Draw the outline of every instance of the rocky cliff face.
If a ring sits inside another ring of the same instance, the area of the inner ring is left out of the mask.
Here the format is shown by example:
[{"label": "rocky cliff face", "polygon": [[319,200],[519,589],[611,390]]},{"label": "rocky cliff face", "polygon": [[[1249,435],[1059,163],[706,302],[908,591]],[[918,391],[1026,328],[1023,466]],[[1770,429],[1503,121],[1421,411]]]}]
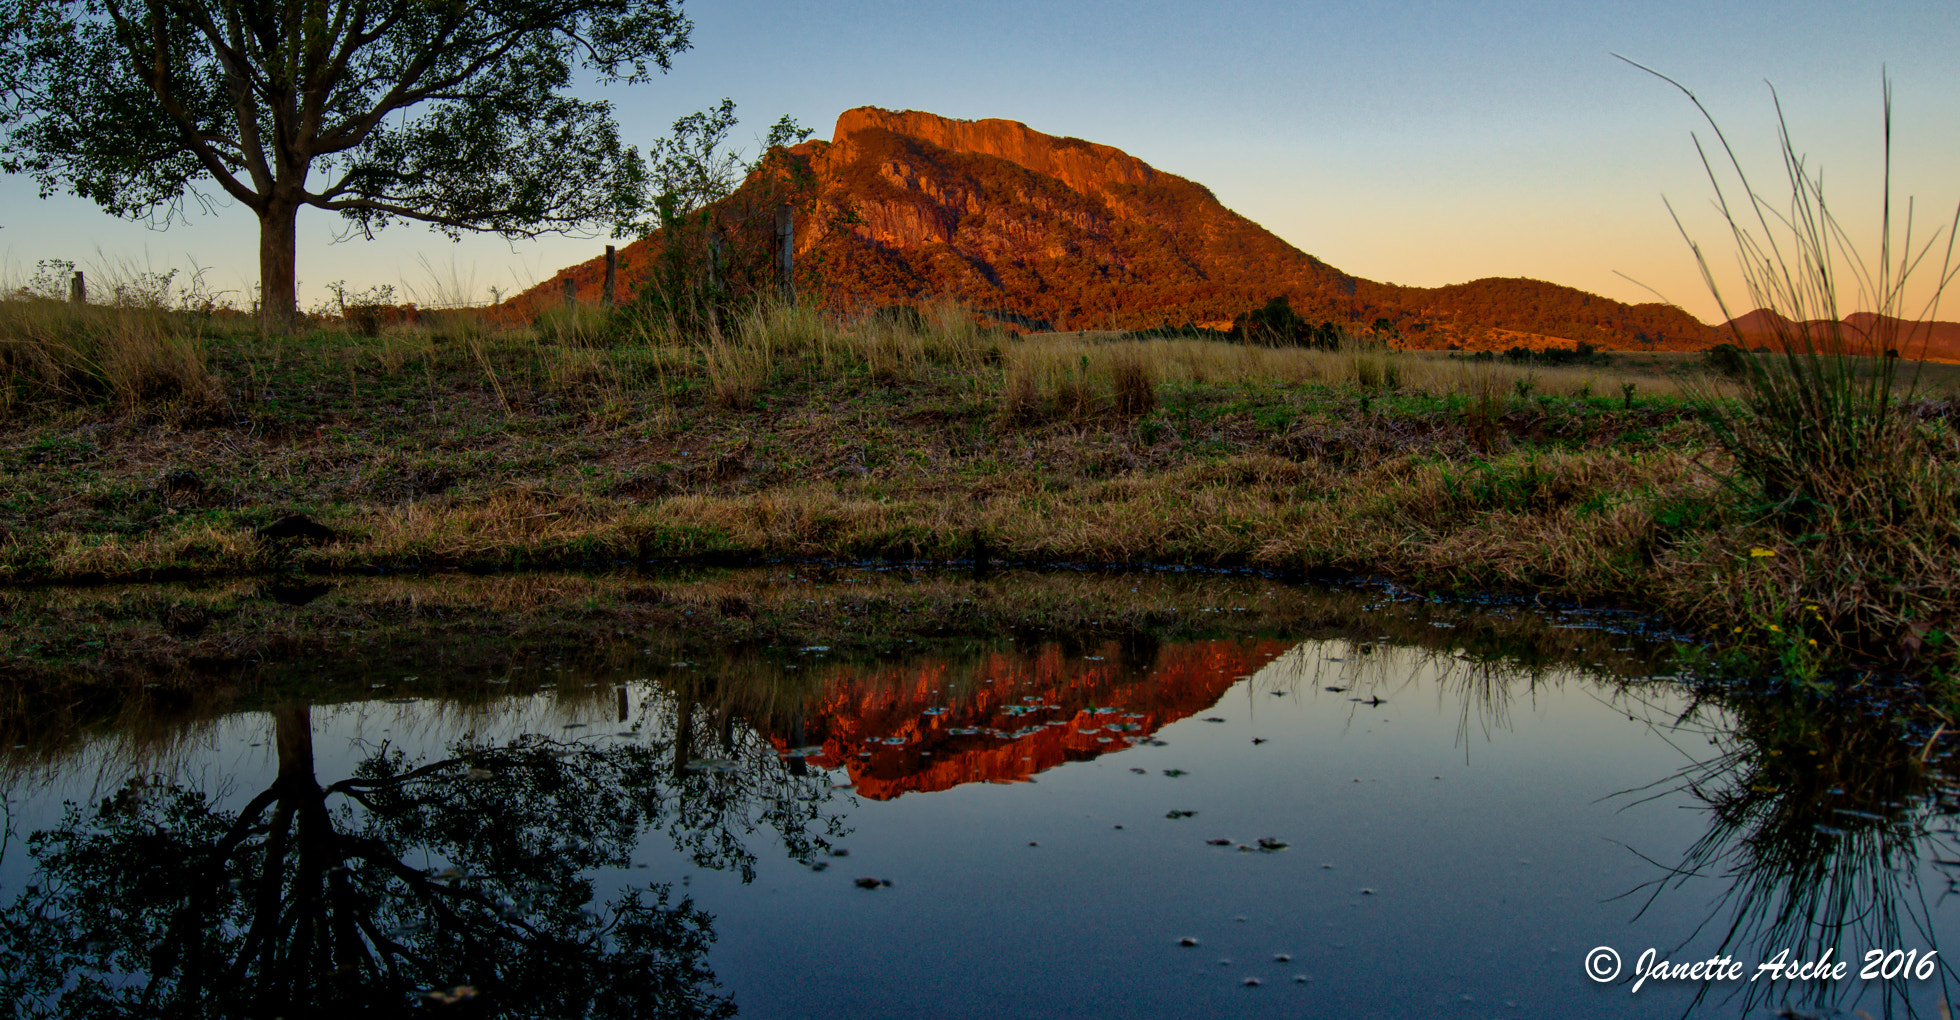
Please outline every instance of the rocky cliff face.
[{"label": "rocky cliff face", "polygon": [[[1712,330],[1673,306],[1626,304],[1534,280],[1494,279],[1435,289],[1397,287],[1354,278],[1303,252],[1219,203],[1209,190],[1106,145],[1044,134],[1012,120],[954,120],[927,113],[862,107],[841,114],[830,142],[806,142],[789,152],[800,174],[784,197],[799,206],[796,237],[800,292],[842,309],[951,298],[1006,323],[1034,329],[1141,328],[1190,323],[1218,326],[1280,294],[1307,320],[1365,328],[1387,318],[1400,344],[1475,350],[1584,341],[1608,347],[1693,350],[1715,340]],[[723,214],[724,229],[733,233],[772,229],[757,220],[754,181],[728,203],[751,211]],[[623,286],[629,291],[644,278],[660,242],[657,237],[624,250]],[[596,298],[601,271],[597,262],[567,269],[582,299]],[[564,284],[555,278],[518,301],[558,301]]]}]

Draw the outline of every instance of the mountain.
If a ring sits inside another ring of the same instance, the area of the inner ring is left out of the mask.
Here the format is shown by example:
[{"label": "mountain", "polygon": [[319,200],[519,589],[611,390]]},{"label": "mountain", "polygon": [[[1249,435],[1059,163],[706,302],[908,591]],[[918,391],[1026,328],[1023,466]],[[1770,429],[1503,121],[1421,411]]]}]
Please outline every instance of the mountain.
[{"label": "mountain", "polygon": [[[1403,346],[1478,350],[1588,342],[1608,349],[1695,350],[1721,340],[1717,332],[1673,305],[1631,305],[1534,279],[1493,278],[1440,288],[1403,287],[1356,278],[1300,250],[1223,205],[1201,184],[1161,171],[1111,146],[1041,133],[1013,120],[953,120],[927,113],[863,107],[840,114],[831,140],[801,143],[772,172],[756,175],[713,213],[729,237],[767,236],[777,200],[798,206],[795,240],[799,292],[841,309],[952,298],[1005,324],[1033,330],[1140,328],[1191,323],[1219,328],[1281,294],[1304,319],[1366,329],[1385,318]],[[521,310],[560,300],[567,277],[583,299],[597,299],[604,268],[597,260],[571,268],[512,302]],[[623,250],[622,286],[630,292],[653,272],[663,240],[657,235]]]},{"label": "mountain", "polygon": [[1903,356],[1933,361],[1960,362],[1960,323],[1939,321],[1916,322],[1864,312],[1849,314],[1835,324],[1829,320],[1809,320],[1799,325],[1794,321],[1768,309],[1759,309],[1737,317],[1720,327],[1726,342],[1733,342],[1739,334],[1744,346],[1780,349],[1782,338],[1805,335],[1822,346],[1835,335],[1852,353],[1881,353],[1887,349],[1898,350]]}]

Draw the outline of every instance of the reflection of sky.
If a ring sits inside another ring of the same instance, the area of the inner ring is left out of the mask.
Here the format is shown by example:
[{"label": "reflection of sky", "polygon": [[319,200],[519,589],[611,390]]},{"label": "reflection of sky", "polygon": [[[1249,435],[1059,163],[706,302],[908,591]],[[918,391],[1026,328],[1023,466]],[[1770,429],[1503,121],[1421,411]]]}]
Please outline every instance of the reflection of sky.
[{"label": "reflection of sky", "polygon": [[[654,83],[603,93],[617,104],[624,137],[644,148],[678,117],[732,96],[746,119],[737,136],[749,144],[785,111],[827,138],[839,111],[866,103],[967,118],[1002,117],[1120,147],[1159,168],[1209,185],[1224,203],[1340,269],[1376,280],[1433,287],[1493,275],[1538,277],[1634,302],[1652,299],[1623,272],[1709,319],[1715,313],[1659,198],[1665,192],[1712,252],[1723,252],[1688,132],[1701,127],[1685,98],[1609,57],[1618,52],[1677,76],[1703,95],[1768,184],[1778,172],[1766,79],[1781,91],[1797,142],[1828,173],[1840,215],[1856,227],[1876,218],[1880,64],[1897,79],[1897,187],[1943,223],[1951,209],[1960,97],[1952,55],[1960,28],[1950,4],[1924,0],[1821,4],[1663,2],[1628,5],[1541,2],[1284,4],[1265,0],[963,4],[730,0],[690,5],[695,47]],[[242,289],[257,277],[253,218],[234,207],[163,234],[119,223],[74,198],[40,203],[25,178],[0,178],[0,276],[25,276],[39,258],[210,268],[214,289]],[[409,284],[425,304],[452,288],[480,300],[491,287],[526,286],[597,253],[603,240],[449,241],[419,227],[394,228],[376,241],[329,246],[336,220],[311,212],[300,220],[302,305],[324,300],[328,282]]]},{"label": "reflection of sky", "polygon": [[[1711,752],[1704,735],[1722,722],[1704,715],[1692,730],[1669,730],[1685,699],[1661,688],[1623,695],[1573,672],[1530,676],[1413,649],[1308,641],[1224,689],[1217,702],[1154,732],[1165,746],[1143,745],[1051,768],[1024,784],[973,783],[881,802],[849,797],[830,803],[851,830],[823,872],[781,858],[764,828],[748,836],[759,859],[756,882],[691,869],[656,833],[643,842],[633,880],[678,879],[717,920],[712,964],[747,1016],[1460,1016],[1645,1017],[1678,1015],[1686,1000],[1679,988],[1600,988],[1582,977],[1580,960],[1592,946],[1674,949],[1705,919],[1719,883],[1693,880],[1634,920],[1639,900],[1612,899],[1658,877],[1654,861],[1673,862],[1707,827],[1706,815],[1678,792],[1640,803],[1613,794],[1661,780]],[[498,744],[527,732],[600,741],[623,739],[612,696],[595,697],[568,674],[556,689],[473,707],[424,700],[370,702],[312,709],[317,776],[331,783],[386,741],[415,758],[467,734]],[[21,835],[53,818],[60,800],[115,786],[123,774],[159,771],[230,784],[237,798],[262,790],[274,771],[268,716],[250,713],[223,719],[136,764],[107,737],[79,751],[66,777],[33,790],[14,820]],[[670,696],[630,687],[629,717],[664,737],[667,723],[646,721]],[[1277,852],[1242,851],[1264,837],[1289,844]],[[856,877],[890,879],[891,888],[859,890]],[[7,886],[19,882],[19,857],[7,860]],[[1696,1015],[1727,1016],[1719,996]]]}]

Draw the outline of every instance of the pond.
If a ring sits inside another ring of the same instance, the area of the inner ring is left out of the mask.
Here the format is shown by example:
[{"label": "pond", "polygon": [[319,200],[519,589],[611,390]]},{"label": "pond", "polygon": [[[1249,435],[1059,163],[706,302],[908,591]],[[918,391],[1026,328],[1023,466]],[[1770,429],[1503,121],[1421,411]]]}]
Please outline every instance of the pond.
[{"label": "pond", "polygon": [[[380,661],[308,662],[309,692],[235,710],[122,721],[7,751],[0,975],[22,1015],[342,1015],[360,1008],[522,1016],[977,1017],[1410,1017],[1937,1016],[1957,984],[1941,948],[1955,942],[1956,790],[1931,749],[1906,743],[1878,717],[1813,719],[1656,677],[1664,646],[1623,616],[1567,610],[1454,606],[1350,587],[1343,634],[1048,635],[942,642],[866,657],[819,645],[727,649],[685,660],[649,647],[592,659],[515,657],[501,669],[445,679]],[[1582,634],[1581,650],[1549,664],[1492,651],[1491,617]],[[1799,962],[1845,962],[1838,979],[1792,980]]]}]

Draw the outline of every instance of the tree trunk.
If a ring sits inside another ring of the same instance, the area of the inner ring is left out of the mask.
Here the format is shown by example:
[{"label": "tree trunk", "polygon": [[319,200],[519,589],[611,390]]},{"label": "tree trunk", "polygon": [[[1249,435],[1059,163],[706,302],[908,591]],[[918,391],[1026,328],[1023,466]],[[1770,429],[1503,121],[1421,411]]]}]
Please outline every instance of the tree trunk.
[{"label": "tree trunk", "polygon": [[274,197],[260,215],[261,235],[260,248],[261,320],[268,333],[284,334],[293,331],[297,318],[296,270],[296,217],[299,204]]}]

